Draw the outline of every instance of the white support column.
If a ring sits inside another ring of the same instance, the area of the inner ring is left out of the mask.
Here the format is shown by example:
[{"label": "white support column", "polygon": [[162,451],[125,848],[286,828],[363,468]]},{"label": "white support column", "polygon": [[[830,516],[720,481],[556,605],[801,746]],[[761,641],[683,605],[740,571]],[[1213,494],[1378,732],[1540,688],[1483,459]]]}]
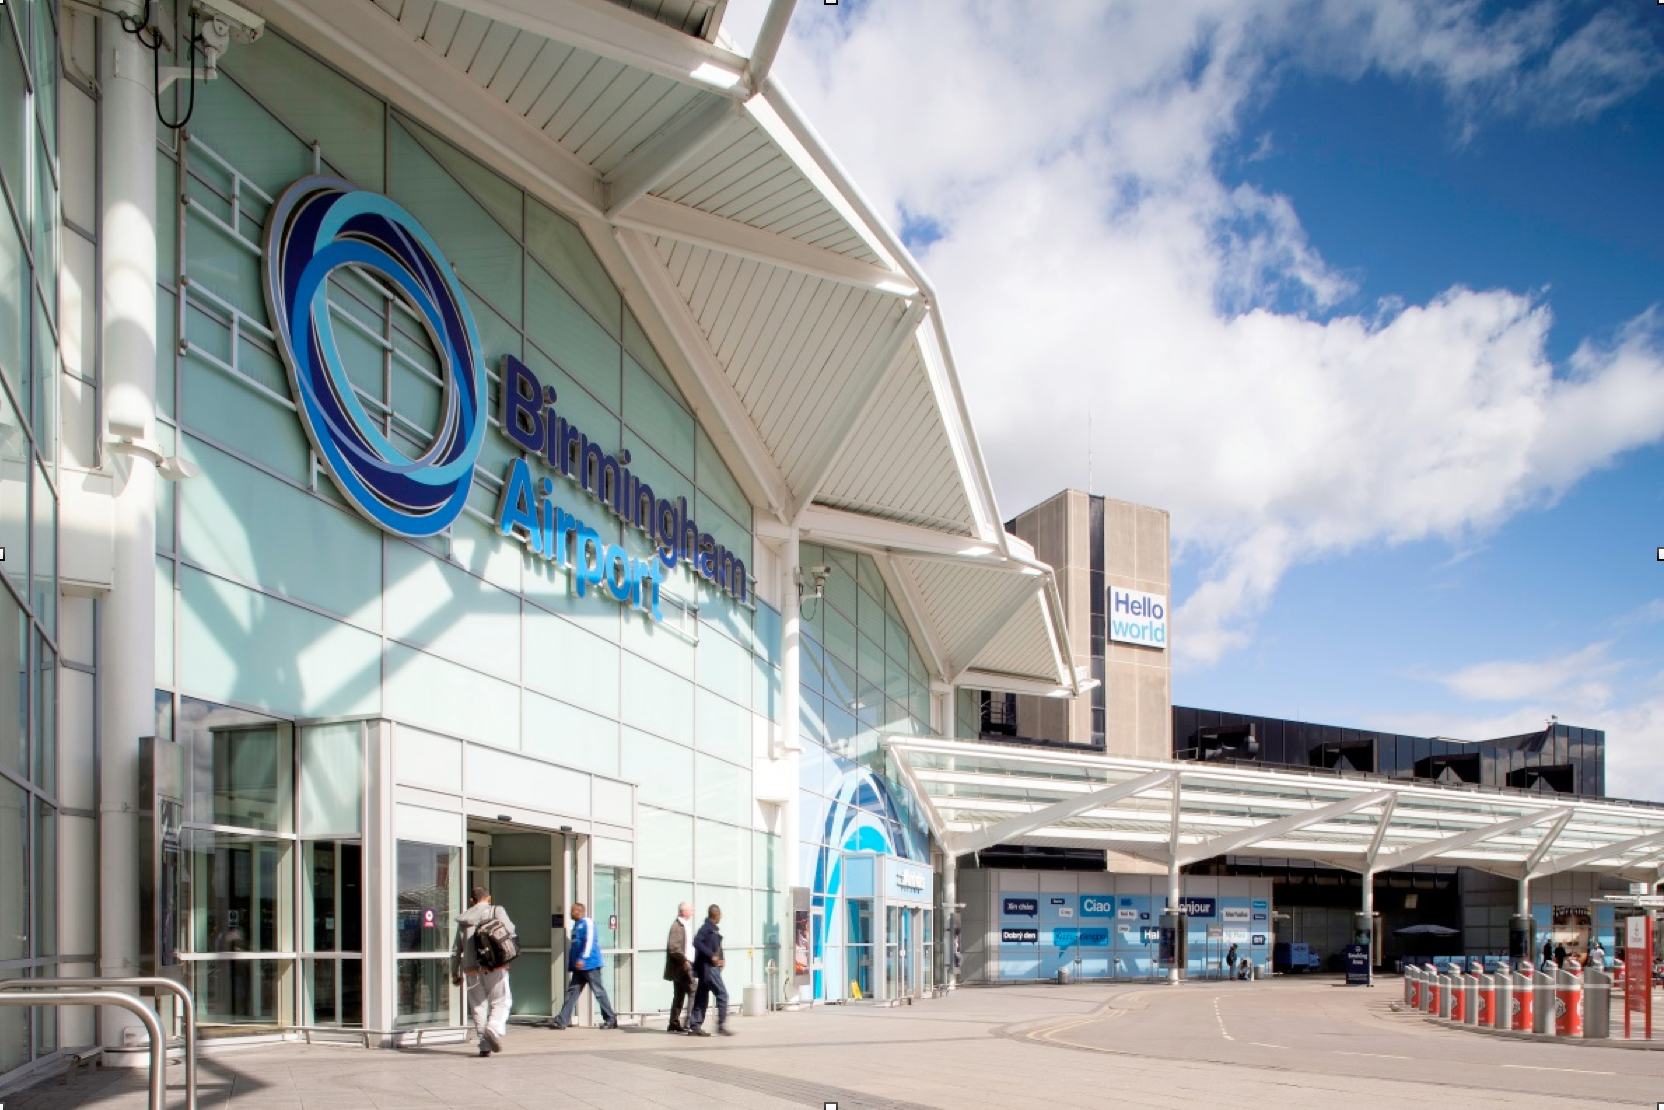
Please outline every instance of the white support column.
[{"label": "white support column", "polygon": [[[111,453],[114,568],[111,592],[102,605],[100,665],[102,757],[100,768],[100,868],[99,973],[107,977],[139,974],[140,930],[137,873],[139,737],[155,732],[155,465],[132,455]],[[109,433],[154,443],[156,339],[156,115],[151,54],[111,18],[104,23],[100,114],[103,403]],[[101,1009],[101,1038],[107,1064],[122,1056],[123,1028],[137,1025],[132,1016],[109,1006]],[[146,5],[122,3],[127,14],[139,16]],[[133,1054],[135,1067],[144,1062],[143,1052]]]},{"label": "white support column", "polygon": [[943,947],[946,989],[951,992],[957,989],[958,961],[957,929],[959,918],[957,906],[957,857],[944,849],[943,894],[943,907],[942,911],[943,933],[940,943]]},{"label": "white support column", "polygon": [[1175,961],[1169,971],[1168,982],[1176,986],[1180,981],[1182,965],[1188,960],[1177,959],[1178,952],[1187,946],[1187,924],[1181,911],[1180,852],[1180,822],[1182,803],[1182,775],[1174,773],[1171,779],[1171,801],[1167,905],[1170,912],[1179,914],[1178,920],[1183,934],[1175,938]]},{"label": "white support column", "polygon": [[[778,813],[781,825],[779,832],[783,894],[782,934],[791,936],[795,944],[794,888],[804,884],[799,872],[800,843],[799,760],[801,748],[800,724],[801,686],[801,602],[797,578],[800,558],[800,533],[794,521],[783,543],[780,562],[781,638],[780,648],[781,674],[780,721],[775,730],[772,758],[785,763],[786,801]],[[782,980],[789,984],[796,982],[791,970],[793,948],[782,944]]]},{"label": "white support column", "polygon": [[1362,885],[1362,903],[1361,910],[1369,924],[1370,932],[1366,970],[1368,984],[1373,987],[1373,978],[1375,954],[1377,947],[1374,922],[1373,871],[1366,868],[1361,877]]},{"label": "white support column", "polygon": [[1530,878],[1526,876],[1521,878],[1518,883],[1516,912],[1520,917],[1530,917]]}]

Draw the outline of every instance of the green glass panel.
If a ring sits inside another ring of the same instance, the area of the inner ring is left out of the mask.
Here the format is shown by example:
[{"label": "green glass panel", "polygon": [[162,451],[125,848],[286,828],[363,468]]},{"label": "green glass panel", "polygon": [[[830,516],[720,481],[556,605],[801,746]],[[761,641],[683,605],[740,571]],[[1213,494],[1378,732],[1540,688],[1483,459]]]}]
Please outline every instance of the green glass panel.
[{"label": "green glass panel", "polygon": [[174,684],[174,638],[175,634],[174,619],[174,563],[172,559],[157,558],[156,563],[156,604],[155,639],[156,685],[171,688]]},{"label": "green glass panel", "polygon": [[695,710],[695,742],[698,749],[737,764],[748,764],[753,757],[752,715],[744,704],[736,704],[713,692],[702,688],[696,691]]},{"label": "green glass panel", "polygon": [[517,238],[521,235],[523,194],[519,188],[482,165],[421,125],[400,114],[398,122],[417,142],[424,151],[437,162],[511,235]]},{"label": "green glass panel", "polygon": [[[158,414],[165,419],[172,420],[176,418],[175,395],[177,349],[177,303],[173,293],[158,286],[156,305],[156,401]],[[82,355],[84,364],[90,364],[93,347],[83,344]]]},{"label": "green glass panel", "polygon": [[629,356],[636,360],[659,385],[683,408],[691,409],[685,398],[649,340],[635,315],[626,306],[625,311],[623,343]]},{"label": "green glass panel", "polygon": [[[37,958],[57,955],[56,935],[57,905],[57,810],[37,799],[35,829],[35,874],[36,878],[34,936],[34,954]],[[53,788],[50,784],[40,783],[49,790]]]},{"label": "green glass panel", "polygon": [[693,684],[684,679],[625,652],[623,659],[623,721],[628,725],[685,744],[692,744]]},{"label": "green glass panel", "polygon": [[701,492],[722,507],[723,511],[748,531],[752,517],[752,505],[705,431],[701,427],[697,437],[697,466],[695,477]]},{"label": "green glass panel", "polygon": [[33,589],[31,604],[37,621],[48,635],[55,638],[58,593],[57,584],[57,559],[58,503],[42,465],[37,461],[33,469],[34,487],[31,508],[33,523],[33,547],[30,561]]},{"label": "green glass panel", "polygon": [[520,599],[413,546],[400,543],[387,544],[384,630],[391,636],[491,674],[514,675],[520,670]]},{"label": "green glass panel", "polygon": [[57,312],[58,230],[60,219],[57,187],[53,175],[53,167],[46,139],[41,136],[36,143],[35,174],[35,197],[32,217],[34,240],[34,253],[37,278],[48,304],[48,314],[55,318]]},{"label": "green glass panel", "polygon": [[621,404],[621,348],[616,340],[540,265],[527,265],[528,338],[612,412],[619,411]]},{"label": "green glass panel", "polygon": [[[492,871],[490,882],[493,902],[503,907],[515,923],[521,944],[530,948],[547,948],[551,942],[551,874],[546,865],[543,870],[526,872],[506,871]],[[507,862],[498,860],[497,846],[493,837],[492,863]],[[514,970],[516,979],[520,978],[521,969],[517,964]]]},{"label": "green glass panel", "polygon": [[498,746],[517,747],[521,733],[519,687],[399,644],[389,644],[386,655],[385,701],[388,714],[445,735],[475,738]]},{"label": "green glass panel", "polygon": [[751,655],[745,648],[718,634],[701,635],[697,652],[697,677],[699,685],[721,695],[736,704],[745,704],[749,694],[751,671]]},{"label": "green glass panel", "polygon": [[522,674],[525,685],[556,699],[607,717],[617,718],[620,706],[619,675],[619,649],[615,644],[599,638],[582,626],[535,608],[527,608],[523,618],[525,647]]},{"label": "green glass panel", "polygon": [[[750,872],[750,830],[699,818],[694,825],[697,842],[697,879],[702,890],[710,883],[734,886],[747,882]],[[730,891],[713,897],[712,892],[701,895],[701,903],[717,902],[723,906],[722,927],[726,944],[738,962],[748,937],[749,899],[739,903]],[[726,790],[743,788],[749,800],[749,774],[728,777],[725,772],[719,779]],[[738,912],[742,905],[746,912]]]},{"label": "green glass panel", "polygon": [[550,1016],[559,1011],[552,1000],[552,959],[550,953],[524,952],[513,965],[511,1015]]},{"label": "green glass panel", "polygon": [[[193,139],[205,144],[268,195],[275,197],[290,183],[313,172],[313,155],[307,144],[263,109],[236,81],[220,80],[198,84],[190,129]],[[199,169],[205,176],[217,172],[205,164]],[[200,168],[193,161],[193,171]]]},{"label": "green glass panel", "polygon": [[[181,553],[202,566],[353,619],[373,629],[380,623],[382,587],[379,531],[354,514],[343,512],[204,443],[187,437],[183,452],[202,472],[180,490]],[[260,512],[246,512],[249,505],[260,505]]]},{"label": "green glass panel", "polygon": [[512,322],[520,321],[522,304],[522,251],[516,239],[426,151],[404,127],[394,124],[390,135],[389,194],[426,227],[463,282]]},{"label": "green glass panel", "polygon": [[4,396],[0,396],[0,546],[7,551],[7,557],[1,565],[22,596],[29,594],[29,540],[30,528],[29,499],[33,466],[29,443],[17,414]]},{"label": "green glass panel", "polygon": [[858,661],[856,632],[853,623],[835,608],[823,603],[821,607],[824,614],[824,643],[829,656],[835,656],[847,665],[855,666]]},{"label": "green glass panel", "polygon": [[625,358],[624,363],[623,417],[626,424],[651,444],[659,454],[685,474],[694,474],[695,434],[693,417],[647,374],[633,358]]},{"label": "green glass panel", "polygon": [[188,246],[187,274],[191,282],[198,283],[256,321],[265,323],[267,318],[262,290],[258,255],[243,242],[193,209],[188,213],[186,230]]},{"label": "green glass panel", "polygon": [[[618,338],[623,299],[577,225],[536,200],[528,200],[526,248],[531,258],[552,274],[597,324],[611,336]],[[535,300],[531,307],[535,319],[537,307]],[[558,358],[559,352],[551,351]]]},{"label": "green glass panel", "polygon": [[637,851],[638,870],[642,875],[672,879],[691,880],[693,876],[693,818],[644,805],[638,808]]},{"label": "green glass panel", "polygon": [[27,957],[30,926],[28,913],[29,829],[28,797],[21,787],[0,778],[0,891],[6,896],[0,899],[0,960],[19,960]]},{"label": "green glass panel", "polygon": [[363,728],[357,721],[337,724],[310,726],[300,729],[300,834],[356,834],[361,831],[364,788]]},{"label": "green glass panel", "polygon": [[31,322],[31,270],[23,241],[11,216],[0,209],[0,371],[13,394],[25,406],[28,402],[28,347]]},{"label": "green glass panel", "polygon": [[20,215],[26,202],[28,153],[32,129],[30,125],[30,103],[26,71],[22,52],[9,20],[0,18],[0,174]]},{"label": "green glass panel", "polygon": [[731,517],[709,498],[704,489],[699,488],[695,508],[696,518],[702,531],[711,534],[717,544],[733,553],[740,561],[746,563],[748,575],[752,551],[752,541],[750,532]]},{"label": "green glass panel", "polygon": [[[381,637],[187,567],[181,568],[180,685],[209,698],[263,708],[278,708],[302,717],[339,716],[380,712]],[[470,691],[457,690],[456,697],[464,699]]]},{"label": "green glass panel", "polygon": [[186,428],[231,445],[262,465],[295,482],[309,483],[310,449],[295,413],[195,357],[184,358],[183,420]]},{"label": "green glass panel", "polygon": [[361,187],[381,191],[384,186],[384,107],[381,101],[333,69],[322,64],[279,35],[265,35],[253,45],[241,45],[226,54],[220,68],[305,141],[319,143],[328,168]]},{"label": "green glass panel", "polygon": [[600,716],[525,690],[522,695],[524,720],[522,745],[526,753],[565,766],[588,771],[614,778],[620,777],[620,727],[616,719]]}]

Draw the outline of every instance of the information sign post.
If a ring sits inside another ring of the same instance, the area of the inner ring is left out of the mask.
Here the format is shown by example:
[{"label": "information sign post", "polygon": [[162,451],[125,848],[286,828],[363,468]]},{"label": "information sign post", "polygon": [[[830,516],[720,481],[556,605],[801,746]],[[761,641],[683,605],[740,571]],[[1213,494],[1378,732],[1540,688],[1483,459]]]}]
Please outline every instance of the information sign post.
[{"label": "information sign post", "polygon": [[1645,1036],[1650,1042],[1652,1035],[1652,958],[1654,938],[1654,922],[1650,913],[1643,913],[1626,918],[1626,967],[1624,997],[1624,1033],[1626,1040],[1632,1036],[1632,1015],[1643,1014]]}]

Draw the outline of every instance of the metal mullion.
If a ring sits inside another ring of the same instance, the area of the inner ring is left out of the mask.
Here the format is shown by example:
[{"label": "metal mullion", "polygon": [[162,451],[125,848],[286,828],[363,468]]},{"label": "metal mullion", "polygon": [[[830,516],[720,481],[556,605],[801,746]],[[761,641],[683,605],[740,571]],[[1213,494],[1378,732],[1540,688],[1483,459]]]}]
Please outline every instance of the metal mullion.
[{"label": "metal mullion", "polygon": [[189,144],[200,148],[210,160],[222,168],[230,178],[244,178],[253,193],[268,204],[274,203],[276,199],[247,177],[208,144],[192,134],[188,139]]}]

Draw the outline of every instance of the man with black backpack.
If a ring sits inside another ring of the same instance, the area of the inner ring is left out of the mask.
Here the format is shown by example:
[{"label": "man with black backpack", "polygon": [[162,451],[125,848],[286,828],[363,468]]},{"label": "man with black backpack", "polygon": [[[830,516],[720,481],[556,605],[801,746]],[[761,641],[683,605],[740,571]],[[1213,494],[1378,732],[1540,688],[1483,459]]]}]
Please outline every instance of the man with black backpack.
[{"label": "man with black backpack", "polygon": [[479,1037],[479,1056],[485,1057],[502,1050],[511,1003],[511,995],[507,965],[518,953],[513,923],[503,909],[493,905],[488,889],[477,885],[471,892],[471,907],[459,916],[451,962],[453,983],[466,984],[466,1000]]}]

